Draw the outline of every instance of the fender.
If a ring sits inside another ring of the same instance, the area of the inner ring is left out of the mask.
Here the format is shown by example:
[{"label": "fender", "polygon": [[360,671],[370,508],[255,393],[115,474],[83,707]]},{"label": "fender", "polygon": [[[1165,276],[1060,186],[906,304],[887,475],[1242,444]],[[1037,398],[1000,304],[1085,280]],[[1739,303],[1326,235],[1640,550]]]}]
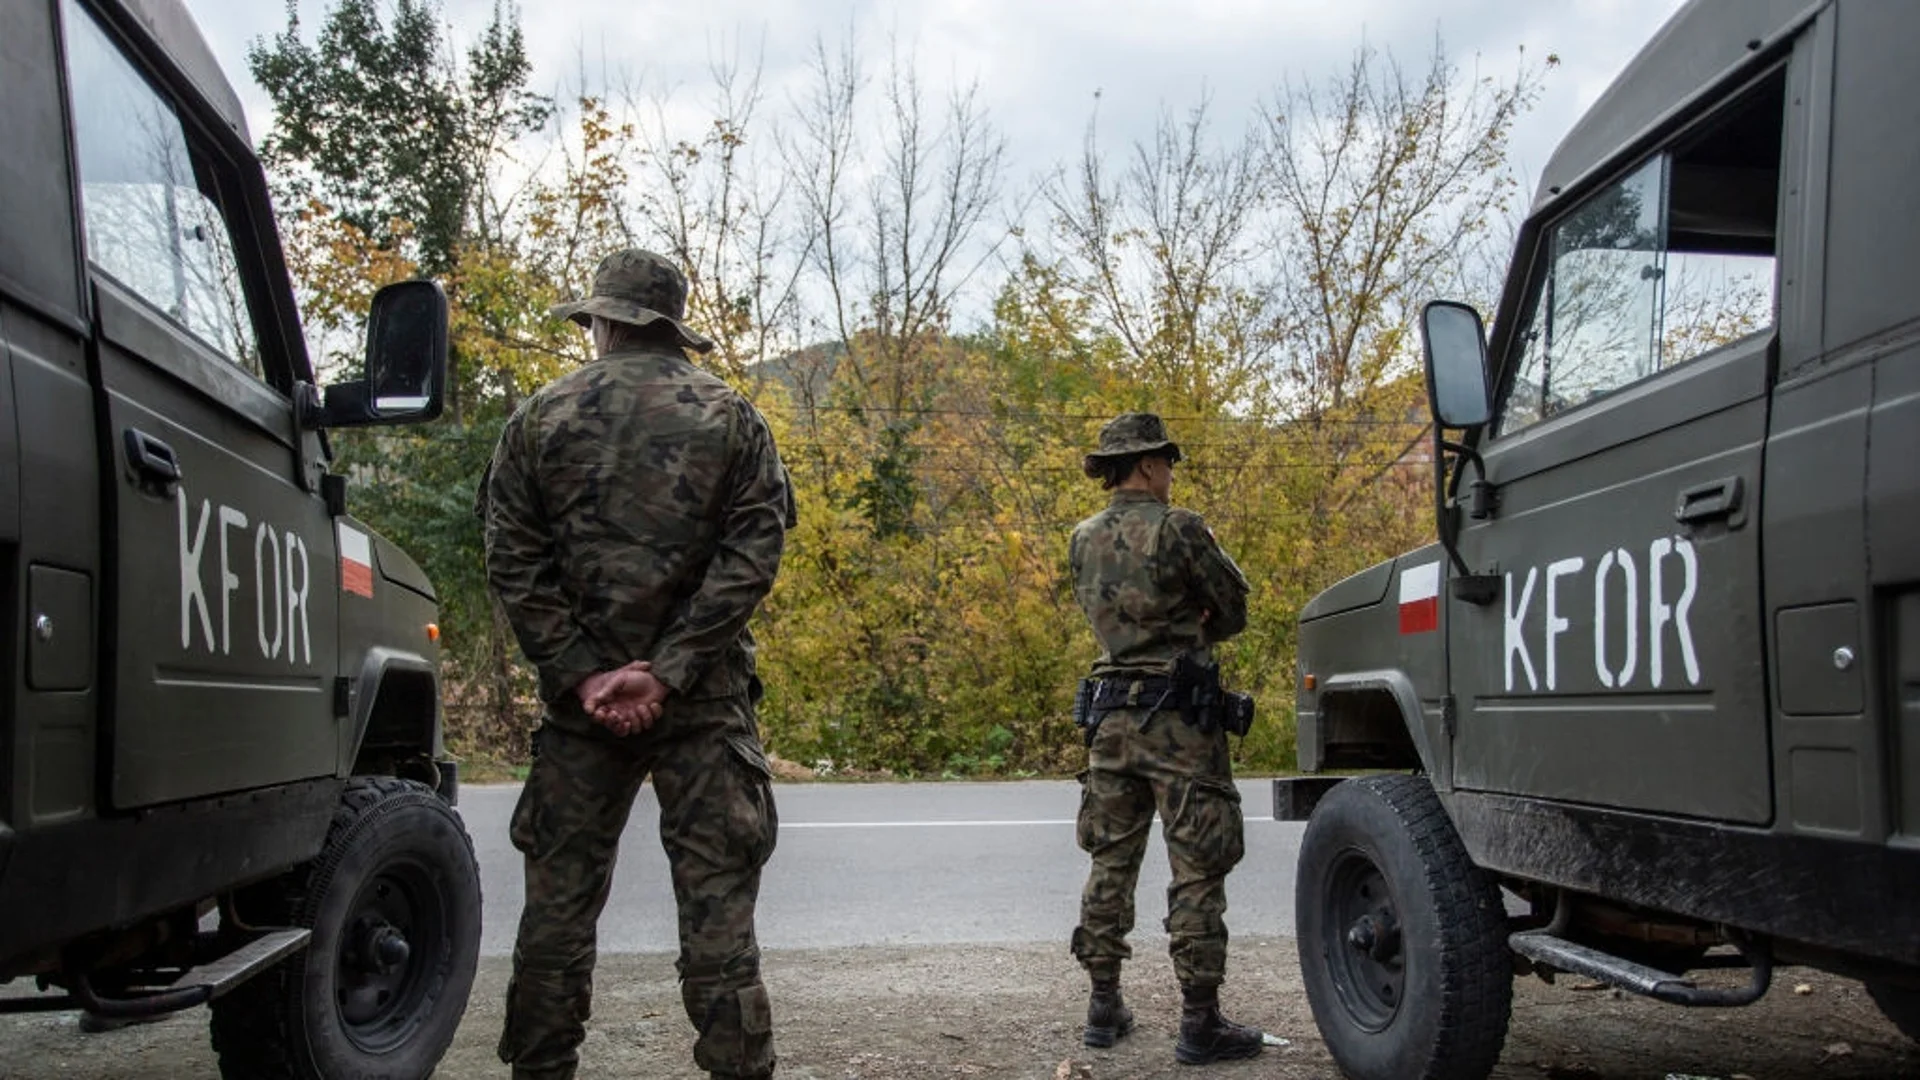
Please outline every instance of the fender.
[{"label": "fender", "polygon": [[[1412,681],[1403,671],[1388,669],[1344,673],[1327,677],[1319,689],[1315,724],[1301,724],[1299,756],[1303,769],[1372,767],[1407,768],[1417,766],[1429,775],[1441,790],[1451,789],[1451,765],[1438,709],[1431,716],[1423,706]],[[1343,710],[1342,705],[1364,700],[1360,707]],[[1379,705],[1390,700],[1388,709]]]},{"label": "fender", "polygon": [[349,722],[344,729],[339,775],[344,777],[363,770],[357,767],[369,757],[433,759],[437,747],[440,722],[438,676],[436,663],[419,654],[382,645],[367,649],[358,675],[345,682]]}]

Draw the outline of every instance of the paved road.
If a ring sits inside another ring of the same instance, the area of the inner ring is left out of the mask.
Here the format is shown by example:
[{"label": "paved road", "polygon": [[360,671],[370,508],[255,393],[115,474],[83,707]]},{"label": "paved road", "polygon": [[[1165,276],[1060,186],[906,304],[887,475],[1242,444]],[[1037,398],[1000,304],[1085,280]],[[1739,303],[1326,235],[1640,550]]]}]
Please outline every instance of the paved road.
[{"label": "paved road", "polygon": [[[778,849],[765,875],[759,912],[759,938],[767,949],[830,948],[867,945],[1065,942],[1074,924],[1087,861],[1075,844],[1072,821],[1079,800],[1076,783],[1052,782],[780,785],[775,790],[782,821]],[[623,840],[613,893],[601,926],[601,951],[619,953],[678,951],[667,866],[657,838],[658,806],[650,785],[642,792]],[[1247,857],[1229,879],[1229,929],[1238,936],[1291,935],[1293,876],[1302,825],[1271,821],[1270,782],[1250,779],[1240,783],[1247,817]],[[485,892],[484,955],[510,955],[524,887],[520,859],[507,840],[507,823],[520,788],[516,785],[463,786],[460,806],[478,850]],[[1141,879],[1135,945],[1152,948],[1163,941],[1167,858],[1156,827]]]},{"label": "paved road", "polygon": [[[1164,849],[1155,843],[1144,876],[1129,999],[1141,1018],[1141,1033],[1112,1051],[1088,1052],[1078,1044],[1078,1020],[1085,982],[1065,950],[1085,863],[1071,836],[1076,785],[1055,783],[781,786],[783,835],[765,884],[760,927],[773,956],[767,968],[784,1077],[914,1080],[937,1075],[1052,1080],[1069,1070],[1075,1077],[1171,1077],[1169,1042],[1179,1008],[1158,922],[1165,879]],[[1819,1077],[1824,1080],[1920,1077],[1920,1055],[1877,1013],[1857,984],[1807,971],[1751,1009],[1690,1011],[1578,989],[1580,980],[1518,982],[1512,1031],[1495,1080],[1637,1080],[1664,1075]],[[677,948],[651,793],[636,808],[608,915],[583,1077],[694,1078],[671,958]],[[1301,993],[1288,909],[1301,826],[1271,822],[1267,783],[1245,782],[1249,857],[1231,877],[1229,922],[1238,939],[1229,990],[1234,1015],[1291,1038],[1293,1046],[1206,1072],[1221,1079],[1318,1080],[1335,1074]],[[100,1036],[80,1035],[70,1014],[0,1016],[0,1080],[192,1080],[217,1075],[202,1009]],[[505,832],[517,786],[463,789],[462,807],[480,850],[487,907],[483,962],[462,1026],[438,1076],[503,1077],[495,1056],[522,880]]]}]

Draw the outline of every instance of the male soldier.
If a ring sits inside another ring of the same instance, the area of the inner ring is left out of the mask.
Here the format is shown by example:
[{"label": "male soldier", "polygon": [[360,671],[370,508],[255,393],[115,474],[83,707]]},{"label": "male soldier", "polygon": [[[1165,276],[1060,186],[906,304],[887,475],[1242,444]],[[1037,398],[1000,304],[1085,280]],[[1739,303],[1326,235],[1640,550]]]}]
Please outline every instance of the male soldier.
[{"label": "male soldier", "polygon": [[1193,701],[1176,671],[1213,670],[1212,646],[1245,628],[1248,583],[1198,514],[1169,506],[1172,470],[1183,455],[1154,413],[1127,413],[1103,426],[1097,451],[1085,456],[1083,470],[1115,493],[1108,507],[1078,525],[1071,536],[1070,560],[1077,598],[1103,651],[1081,693],[1090,749],[1076,836],[1093,861],[1071,947],[1093,981],[1083,1042],[1106,1047],[1134,1026],[1119,986],[1121,964],[1132,955],[1125,938],[1134,925],[1136,879],[1157,808],[1172,868],[1166,927],[1184,1005],[1175,1058],[1186,1065],[1250,1057],[1263,1049],[1262,1032],[1224,1019],[1217,1003],[1227,952],[1225,876],[1243,855],[1243,822],[1224,730],[1213,715],[1175,706]]},{"label": "male soldier", "polygon": [[687,282],[670,262],[650,252],[626,249],[601,261],[589,297],[553,309],[590,330],[597,359],[545,386],[520,407],[504,428],[482,493],[488,576],[537,675],[547,714],[536,739],[536,759],[512,819],[510,837],[525,857],[526,895],[499,1053],[517,1080],[573,1077],[589,1011],[597,920],[608,897],[618,840],[643,779],[653,779],[678,910],[683,1003],[698,1033],[694,1061],[714,1077],[769,1077],[775,1062],[753,919],[761,869],[775,846],[777,818],[753,709],[759,692],[748,620],[773,583],[793,509],[786,477],[764,418],[721,380],[694,367],[682,350],[708,351],[713,344],[681,323]]}]

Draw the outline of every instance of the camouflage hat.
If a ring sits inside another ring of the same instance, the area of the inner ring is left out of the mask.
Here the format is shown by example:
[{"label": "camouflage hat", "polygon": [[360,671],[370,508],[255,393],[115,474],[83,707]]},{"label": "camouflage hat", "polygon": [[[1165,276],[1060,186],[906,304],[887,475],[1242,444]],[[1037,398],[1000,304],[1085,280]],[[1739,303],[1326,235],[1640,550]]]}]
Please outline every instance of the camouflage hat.
[{"label": "camouflage hat", "polygon": [[711,351],[714,342],[682,324],[688,287],[685,276],[670,260],[652,252],[631,248],[612,253],[601,261],[595,273],[590,297],[553,306],[551,314],[589,327],[591,315],[639,326],[665,321],[675,332],[681,346],[700,352]]},{"label": "camouflage hat", "polygon": [[1178,462],[1183,456],[1179,446],[1170,439],[1160,417],[1152,413],[1123,413],[1105,424],[1101,429],[1098,449],[1083,458],[1083,471],[1090,477],[1098,477],[1100,463],[1105,459],[1164,451],[1173,461]]}]

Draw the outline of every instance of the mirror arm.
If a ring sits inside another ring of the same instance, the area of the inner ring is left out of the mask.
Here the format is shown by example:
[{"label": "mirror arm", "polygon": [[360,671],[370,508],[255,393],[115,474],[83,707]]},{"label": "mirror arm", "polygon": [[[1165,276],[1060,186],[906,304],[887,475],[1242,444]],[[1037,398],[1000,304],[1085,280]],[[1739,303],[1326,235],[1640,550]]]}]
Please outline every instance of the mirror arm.
[{"label": "mirror arm", "polygon": [[313,383],[298,379],[294,384],[292,398],[297,429],[301,431],[321,430],[325,423],[324,403],[321,389]]},{"label": "mirror arm", "polygon": [[364,426],[372,419],[370,385],[366,379],[331,384],[323,388],[304,383],[297,385],[296,408],[302,429],[323,430],[334,427]]},{"label": "mirror arm", "polygon": [[[1439,442],[1440,451],[1453,453],[1464,460],[1462,464],[1471,463],[1479,476],[1484,482],[1486,471],[1483,459],[1472,447],[1441,438]],[[1463,467],[1456,467],[1448,479],[1446,487],[1447,500],[1452,501],[1457,498]]]},{"label": "mirror arm", "polygon": [[1468,575],[1470,571],[1457,551],[1455,537],[1457,518],[1452,509],[1450,499],[1451,487],[1448,477],[1446,452],[1455,444],[1445,438],[1437,421],[1432,427],[1435,506],[1437,539],[1459,575]]},{"label": "mirror arm", "polygon": [[[1457,547],[1459,509],[1455,499],[1461,474],[1469,462],[1474,466],[1480,478],[1475,483],[1475,499],[1491,498],[1491,486],[1487,482],[1484,461],[1472,447],[1446,439],[1437,424],[1434,429],[1435,494],[1437,535],[1455,573],[1451,586],[1453,596],[1478,607],[1488,604],[1499,596],[1499,580],[1496,576],[1477,574],[1466,564]],[[1447,453],[1454,454],[1458,462],[1449,477],[1447,470]]]}]

